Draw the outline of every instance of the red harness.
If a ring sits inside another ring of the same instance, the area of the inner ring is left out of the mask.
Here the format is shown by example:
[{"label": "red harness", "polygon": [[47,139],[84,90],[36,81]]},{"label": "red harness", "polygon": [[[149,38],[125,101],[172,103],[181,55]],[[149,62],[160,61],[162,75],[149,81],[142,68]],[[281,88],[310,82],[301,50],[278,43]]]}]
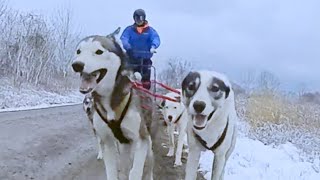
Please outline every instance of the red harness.
[{"label": "red harness", "polygon": [[[150,95],[154,97],[163,99],[175,102],[179,102],[178,100],[162,95],[153,93],[143,87],[142,83],[134,82],[132,82],[133,86],[133,88],[143,92]],[[172,88],[161,83],[154,81],[156,83],[169,90],[174,92],[178,94],[180,94],[180,92],[175,89]]]},{"label": "red harness", "polygon": [[[140,91],[152,96],[156,98],[164,99],[167,100],[175,102],[180,102],[176,99],[175,99],[162,95],[154,93],[143,87],[143,83],[135,82],[131,82],[133,86],[131,87],[133,88]],[[154,80],[152,80],[151,83],[154,83],[159,85],[164,88],[168,90],[176,93],[180,95],[180,92],[177,90]],[[151,109],[153,108],[146,105],[142,105],[142,108],[149,110],[153,110]],[[146,98],[146,96],[140,96],[140,98]]]}]

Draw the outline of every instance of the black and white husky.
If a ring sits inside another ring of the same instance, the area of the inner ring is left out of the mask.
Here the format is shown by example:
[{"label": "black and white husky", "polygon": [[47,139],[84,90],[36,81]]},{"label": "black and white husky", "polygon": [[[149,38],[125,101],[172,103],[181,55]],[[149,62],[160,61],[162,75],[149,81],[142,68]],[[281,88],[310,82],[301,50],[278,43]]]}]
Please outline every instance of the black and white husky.
[{"label": "black and white husky", "polygon": [[183,102],[188,110],[189,120],[187,128],[189,151],[186,169],[186,180],[195,180],[201,151],[210,150],[215,154],[214,159],[211,180],[222,180],[224,176],[224,170],[226,163],[234,148],[236,140],[236,126],[237,116],[235,106],[234,93],[228,78],[223,74],[211,71],[195,71],[189,73],[184,79],[182,83],[182,88]]},{"label": "black and white husky", "polygon": [[73,70],[80,74],[81,83],[80,84],[80,91],[84,94],[91,93],[94,101],[93,126],[97,135],[101,140],[102,157],[104,161],[107,178],[108,180],[127,179],[144,179],[148,180],[153,179],[153,156],[151,135],[147,124],[150,124],[151,118],[145,116],[141,109],[139,96],[132,86],[133,73],[125,68],[126,55],[114,36],[120,32],[120,27],[116,31],[106,36],[101,36],[97,35],[87,37],[80,41],[76,49],[72,65]]}]

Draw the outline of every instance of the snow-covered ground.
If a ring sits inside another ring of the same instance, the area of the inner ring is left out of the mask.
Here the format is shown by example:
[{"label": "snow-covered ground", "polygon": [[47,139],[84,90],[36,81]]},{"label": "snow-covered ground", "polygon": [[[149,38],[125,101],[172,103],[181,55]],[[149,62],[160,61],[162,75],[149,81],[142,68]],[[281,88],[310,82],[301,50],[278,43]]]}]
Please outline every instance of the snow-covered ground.
[{"label": "snow-covered ground", "polygon": [[60,94],[49,92],[42,90],[38,90],[32,87],[22,88],[18,89],[13,87],[5,80],[3,80],[0,86],[0,112],[7,111],[23,110],[37,108],[44,108],[48,107],[65,105],[70,104],[76,104],[81,103],[83,99],[83,95],[76,90],[71,92],[61,93]]},{"label": "snow-covered ground", "polygon": [[[225,172],[225,180],[231,180],[235,179],[242,180],[277,180],[316,180],[320,179],[320,160],[317,160],[312,164],[308,162],[303,162],[299,155],[299,151],[295,146],[290,143],[283,144],[277,147],[267,146],[260,141],[249,139],[242,133],[238,139],[235,149],[227,164]],[[43,90],[37,90],[30,88],[17,89],[6,85],[4,86],[0,86],[0,111],[6,111],[21,110],[37,108],[43,108],[71,104],[81,103],[84,96],[75,91],[64,94],[49,93]],[[213,158],[213,154],[208,151],[202,153],[200,161],[200,171],[204,172],[206,178],[210,180]],[[245,129],[244,127],[240,127],[241,129]]]},{"label": "snow-covered ground", "polygon": [[[225,180],[300,180],[319,180],[320,178],[319,160],[313,164],[306,162],[302,162],[299,157],[299,150],[295,146],[290,143],[283,144],[278,147],[267,146],[259,141],[250,139],[245,137],[238,137],[235,149],[226,166],[225,173]],[[211,171],[213,159],[213,155],[211,151],[207,151],[202,153],[200,160],[200,171],[205,172],[205,179],[211,179]]]}]

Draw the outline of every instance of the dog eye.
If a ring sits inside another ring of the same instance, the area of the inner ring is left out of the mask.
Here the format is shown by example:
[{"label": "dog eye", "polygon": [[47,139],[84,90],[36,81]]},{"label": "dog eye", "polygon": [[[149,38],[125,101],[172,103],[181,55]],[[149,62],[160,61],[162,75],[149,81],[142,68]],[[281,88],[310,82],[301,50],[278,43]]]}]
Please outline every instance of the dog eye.
[{"label": "dog eye", "polygon": [[194,81],[193,83],[190,83],[188,87],[189,92],[190,91],[192,91],[196,90],[196,87]]},{"label": "dog eye", "polygon": [[214,92],[218,92],[220,90],[219,87],[218,87],[214,85],[210,88],[210,91]]},{"label": "dog eye", "polygon": [[174,107],[174,109],[177,109],[177,107]]},{"label": "dog eye", "polygon": [[95,52],[98,56],[99,55],[103,54],[103,51],[99,49]]},{"label": "dog eye", "polygon": [[76,53],[79,55],[81,52],[81,50],[79,48]]}]

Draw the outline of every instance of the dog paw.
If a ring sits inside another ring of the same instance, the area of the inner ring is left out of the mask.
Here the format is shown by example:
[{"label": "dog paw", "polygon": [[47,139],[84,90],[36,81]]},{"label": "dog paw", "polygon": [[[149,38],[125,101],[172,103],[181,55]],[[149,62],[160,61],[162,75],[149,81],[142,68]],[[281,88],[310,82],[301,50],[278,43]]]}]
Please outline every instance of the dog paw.
[{"label": "dog paw", "polygon": [[182,166],[182,162],[180,161],[174,163],[174,167]]},{"label": "dog paw", "polygon": [[103,159],[102,154],[102,152],[99,152],[97,156],[97,160],[99,160]]}]

